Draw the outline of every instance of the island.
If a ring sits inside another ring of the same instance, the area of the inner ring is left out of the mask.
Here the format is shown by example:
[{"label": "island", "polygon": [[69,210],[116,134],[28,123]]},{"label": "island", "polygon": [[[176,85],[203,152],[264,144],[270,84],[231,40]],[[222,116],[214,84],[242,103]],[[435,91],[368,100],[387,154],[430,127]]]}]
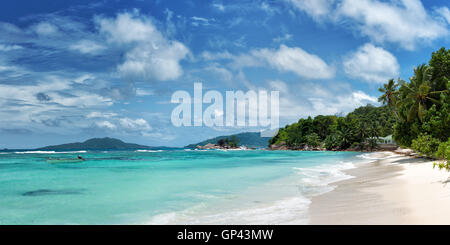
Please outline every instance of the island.
[{"label": "island", "polygon": [[165,147],[155,147],[142,145],[131,143],[126,143],[121,140],[113,138],[106,137],[104,138],[92,138],[87,140],[83,142],[79,142],[71,143],[56,145],[47,146],[36,149],[37,150],[52,150],[56,151],[71,150],[94,150],[92,151],[99,150],[130,150],[153,149],[160,149]]}]

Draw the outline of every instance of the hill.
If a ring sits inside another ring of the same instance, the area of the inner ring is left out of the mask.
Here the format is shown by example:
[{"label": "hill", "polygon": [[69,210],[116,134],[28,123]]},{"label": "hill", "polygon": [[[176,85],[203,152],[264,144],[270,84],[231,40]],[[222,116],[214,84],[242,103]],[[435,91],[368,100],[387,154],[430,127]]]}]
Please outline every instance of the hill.
[{"label": "hill", "polygon": [[269,137],[261,137],[259,132],[248,132],[246,133],[242,133],[233,135],[225,136],[220,136],[213,138],[194,144],[191,144],[184,147],[187,148],[194,148],[199,145],[203,146],[210,143],[212,144],[216,144],[219,140],[224,139],[229,139],[234,136],[237,137],[239,146],[243,146],[261,148],[266,148],[268,147],[268,143],[271,138]]},{"label": "hill", "polygon": [[152,149],[157,147],[153,147],[135,144],[130,143],[126,143],[118,139],[111,138],[105,137],[107,138],[94,138],[87,140],[83,142],[69,143],[65,144],[48,146],[36,149],[39,150],[123,150],[144,149]]}]

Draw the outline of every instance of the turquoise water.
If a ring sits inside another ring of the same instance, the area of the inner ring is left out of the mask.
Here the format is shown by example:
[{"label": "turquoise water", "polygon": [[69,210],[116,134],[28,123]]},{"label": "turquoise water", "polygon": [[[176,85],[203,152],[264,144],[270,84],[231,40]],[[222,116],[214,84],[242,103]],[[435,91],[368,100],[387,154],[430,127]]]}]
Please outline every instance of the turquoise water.
[{"label": "turquoise water", "polygon": [[[349,177],[342,173],[342,169],[351,168],[354,163],[363,161],[359,153],[342,152],[219,151],[164,150],[166,151],[88,152],[49,153],[44,152],[0,153],[0,224],[223,224],[268,224],[301,223],[307,222],[307,207],[311,196],[328,191],[332,188],[328,183]],[[47,158],[67,158],[76,157],[79,153],[88,160],[82,163],[50,164],[46,162]]]}]

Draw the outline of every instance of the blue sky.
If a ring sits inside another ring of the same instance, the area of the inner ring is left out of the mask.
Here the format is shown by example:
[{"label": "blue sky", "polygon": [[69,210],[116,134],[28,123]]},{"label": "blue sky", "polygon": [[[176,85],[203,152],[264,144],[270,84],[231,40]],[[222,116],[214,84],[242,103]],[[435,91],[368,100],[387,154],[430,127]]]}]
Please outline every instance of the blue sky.
[{"label": "blue sky", "polygon": [[173,127],[170,120],[171,112],[177,106],[170,103],[171,94],[177,90],[193,91],[193,82],[202,82],[205,90],[214,89],[218,91],[260,89],[280,91],[280,125],[290,123],[308,115],[331,114],[345,114],[366,103],[377,104],[377,88],[390,78],[409,79],[415,66],[428,61],[431,53],[449,43],[450,10],[448,0],[391,0],[334,0],[184,1],[148,0],[110,1],[33,1],[16,0],[1,3],[0,12],[0,148],[28,148],[84,140],[92,137],[113,136],[127,141],[150,145],[181,146],[215,136],[246,131],[255,131],[259,128],[237,128]]}]

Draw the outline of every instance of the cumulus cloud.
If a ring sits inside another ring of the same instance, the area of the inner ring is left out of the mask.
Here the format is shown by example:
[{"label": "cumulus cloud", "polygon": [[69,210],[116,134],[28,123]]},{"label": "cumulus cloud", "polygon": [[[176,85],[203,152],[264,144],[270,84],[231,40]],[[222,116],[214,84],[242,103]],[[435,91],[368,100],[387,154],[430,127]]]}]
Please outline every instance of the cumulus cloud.
[{"label": "cumulus cloud", "polygon": [[[52,130],[57,130],[56,127],[60,126],[62,121],[69,122],[66,117],[75,117],[78,115],[82,115],[93,108],[104,108],[112,105],[112,100],[92,91],[89,92],[81,89],[73,90],[73,83],[69,79],[53,76],[47,76],[42,81],[38,81],[34,84],[22,85],[4,84],[0,84],[0,125],[24,125],[29,126],[33,124],[37,127],[48,126]],[[75,124],[83,124],[81,120]],[[74,125],[67,126],[73,128]]]},{"label": "cumulus cloud", "polygon": [[106,128],[111,130],[115,130],[117,128],[116,125],[115,125],[108,121],[99,121],[101,122],[96,122],[96,125],[100,128]]},{"label": "cumulus cloud", "polygon": [[289,84],[280,80],[276,80],[274,81],[268,81],[268,89],[276,91],[280,91],[280,120],[283,122],[291,122],[296,121],[300,117],[323,115],[345,114],[354,110],[355,108],[369,104],[377,105],[377,98],[369,95],[359,90],[353,90],[348,84],[335,82],[333,87],[316,83],[307,82],[300,84]]},{"label": "cumulus cloud", "polygon": [[[449,33],[445,23],[439,21],[436,15],[427,11],[420,0],[392,0],[388,1],[372,0],[285,0],[292,4],[295,8],[304,12],[309,15],[314,19],[320,21],[327,20],[340,25],[344,22],[347,26],[357,30],[360,35],[369,37],[373,42],[382,43],[386,42],[399,44],[404,49],[412,50],[421,42],[429,42],[448,35]],[[445,18],[449,16],[447,7],[438,8],[437,13]]]},{"label": "cumulus cloud", "polygon": [[392,2],[384,2],[373,0],[343,0],[339,12],[341,16],[353,19],[356,23],[357,28],[365,35],[377,42],[389,42],[398,43],[403,47],[407,49],[414,49],[418,41],[429,41],[434,40],[440,37],[448,35],[448,30],[442,24],[431,17],[425,9],[420,0],[404,0]]},{"label": "cumulus cloud", "polygon": [[299,76],[308,78],[312,78],[321,79],[330,78],[334,76],[334,69],[319,57],[317,55],[311,54],[298,47],[289,47],[281,44],[279,50],[264,49],[256,50],[251,53],[255,57],[265,61],[272,67],[284,72],[288,71],[293,72]]},{"label": "cumulus cloud", "polygon": [[137,12],[133,13],[122,13],[117,15],[116,18],[107,18],[97,17],[96,22],[101,33],[107,37],[108,42],[117,44],[128,45],[132,45],[132,47],[125,55],[125,60],[122,64],[118,65],[118,71],[125,76],[139,76],[146,79],[153,79],[163,81],[172,80],[178,78],[183,74],[183,70],[179,62],[187,57],[189,50],[185,45],[175,40],[170,40],[164,37],[162,33],[158,31],[150,18],[141,15]]},{"label": "cumulus cloud", "polygon": [[151,130],[151,128],[147,121],[141,118],[133,120],[129,118],[121,118],[119,121],[121,126],[126,129],[135,131],[136,130],[142,130],[147,131]]},{"label": "cumulus cloud", "polygon": [[152,128],[146,120],[142,118],[133,119],[128,117],[124,117],[116,113],[112,113],[96,112],[95,111],[88,114],[85,118],[95,120],[95,126],[99,128],[104,129],[112,130],[118,132],[144,135],[149,134],[152,130]]},{"label": "cumulus cloud", "polygon": [[334,77],[335,71],[334,67],[329,65],[317,55],[309,53],[298,47],[289,47],[283,44],[277,49],[270,49],[266,48],[253,50],[248,53],[237,55],[230,54],[229,52],[214,53],[206,52],[202,53],[201,57],[207,61],[220,60],[231,60],[231,66],[238,69],[246,67],[262,67],[266,66],[274,68],[281,72],[292,72],[301,77],[315,79],[326,79]]},{"label": "cumulus cloud", "polygon": [[399,65],[394,55],[380,47],[376,47],[371,44],[366,44],[361,47],[355,52],[346,57],[343,62],[345,72],[352,78],[362,79],[367,82],[376,83],[383,83],[392,78],[395,78],[399,76]]}]

